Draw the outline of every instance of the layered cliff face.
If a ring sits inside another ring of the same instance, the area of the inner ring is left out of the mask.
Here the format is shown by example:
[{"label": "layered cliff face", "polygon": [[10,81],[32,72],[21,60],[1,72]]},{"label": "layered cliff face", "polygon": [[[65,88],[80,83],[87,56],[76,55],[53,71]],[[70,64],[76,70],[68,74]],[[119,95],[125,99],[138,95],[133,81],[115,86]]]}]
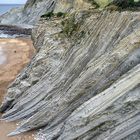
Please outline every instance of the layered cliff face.
[{"label": "layered cliff face", "polygon": [[29,28],[32,28],[32,25],[35,25],[38,20],[39,20],[41,15],[45,14],[45,13],[53,11],[55,13],[59,12],[70,13],[76,10],[76,11],[81,9],[82,10],[89,9],[93,9],[98,6],[99,7],[102,9],[109,5],[113,4],[121,7],[134,6],[140,5],[140,4],[139,0],[28,0],[24,7],[18,8],[13,9],[0,17],[0,23],[3,24],[11,24]]},{"label": "layered cliff face", "polygon": [[[54,16],[45,19],[41,19],[33,30],[32,37],[37,53],[34,57],[29,65],[21,72],[17,78],[9,87],[1,108],[1,112],[4,112],[3,119],[8,121],[23,120],[20,126],[13,132],[9,135],[13,135],[35,129],[39,130],[38,137],[42,136],[47,140],[76,140],[133,140],[140,140],[140,11],[131,12],[133,11],[106,11],[93,10],[91,4],[86,1],[72,1],[76,4],[71,8],[71,3],[66,3],[62,1],[58,1],[54,7],[54,11],[68,11],[72,9],[67,15],[58,17]],[[31,6],[28,1],[26,7]]]},{"label": "layered cliff face", "polygon": [[24,27],[23,26],[23,25],[26,27],[33,27],[28,25],[35,25],[38,20],[39,20],[41,15],[45,14],[45,13],[53,11],[57,13],[58,12],[62,12],[66,13],[67,12],[71,12],[75,10],[83,9],[83,10],[91,7],[95,7],[95,5],[90,2],[89,4],[88,0],[53,0],[28,0],[24,7],[23,7],[17,9],[13,9],[2,16],[0,18],[0,23],[3,24],[12,24],[20,26]]},{"label": "layered cliff face", "polygon": [[18,25],[23,27],[23,25],[26,27],[31,27],[28,25],[33,25],[39,20],[40,16],[46,12],[47,11],[51,11],[53,8],[56,0],[30,0],[28,1],[27,1],[26,5],[20,8],[13,9],[0,17],[0,23],[3,24],[9,24]]}]

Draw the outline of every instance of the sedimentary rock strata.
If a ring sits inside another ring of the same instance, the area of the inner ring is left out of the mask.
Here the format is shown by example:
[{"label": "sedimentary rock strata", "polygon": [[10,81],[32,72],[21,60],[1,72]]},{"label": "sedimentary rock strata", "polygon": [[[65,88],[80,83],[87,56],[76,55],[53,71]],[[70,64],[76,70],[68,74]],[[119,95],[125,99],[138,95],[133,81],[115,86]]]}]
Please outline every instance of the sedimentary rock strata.
[{"label": "sedimentary rock strata", "polygon": [[[140,82],[140,11],[102,11],[90,9],[87,6],[83,11],[82,8],[76,9],[71,12],[64,17],[56,17],[55,15],[51,17],[41,19],[33,29],[32,36],[37,53],[30,63],[10,86],[1,107],[1,112],[5,112],[2,119],[9,121],[23,120],[22,124],[13,132],[9,135],[14,135],[31,130],[43,128],[39,132],[48,140],[58,139],[59,140],[72,140],[76,139],[81,140],[122,140],[138,140],[140,137]],[[57,10],[60,3],[57,3],[56,9],[54,6],[54,11]]]}]

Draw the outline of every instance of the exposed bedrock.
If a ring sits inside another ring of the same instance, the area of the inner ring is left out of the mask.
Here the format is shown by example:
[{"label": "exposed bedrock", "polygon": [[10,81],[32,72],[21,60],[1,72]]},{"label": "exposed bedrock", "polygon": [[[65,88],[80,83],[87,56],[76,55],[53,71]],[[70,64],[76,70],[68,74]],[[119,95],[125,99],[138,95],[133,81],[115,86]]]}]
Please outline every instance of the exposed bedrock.
[{"label": "exposed bedrock", "polygon": [[19,8],[15,8],[6,13],[1,16],[0,17],[0,24],[9,24],[16,25],[28,28],[32,28],[32,25],[35,25],[36,23],[40,18],[40,16],[46,13],[54,11],[54,13],[62,12],[67,13],[71,12],[75,10],[84,9],[82,10],[92,7],[90,8],[94,7],[95,9],[95,5],[90,2],[87,0],[28,0],[25,6]]},{"label": "exposed bedrock", "polygon": [[[61,12],[68,13],[79,10],[92,9],[93,9],[96,7],[101,7],[101,9],[104,8],[109,5],[115,5],[125,8],[127,7],[131,7],[135,6],[135,8],[138,6],[140,6],[140,1],[138,0],[27,0],[27,2],[25,5],[25,6],[19,8],[15,8],[6,13],[1,16],[0,17],[0,24],[9,24],[16,25],[28,28],[32,28],[32,26],[36,24],[36,23],[40,18],[40,16],[49,12],[53,12],[52,11],[55,13]],[[116,9],[114,8],[116,7],[112,6],[111,9]],[[134,8],[133,10],[135,10]]]},{"label": "exposed bedrock", "polygon": [[56,139],[61,140],[92,140],[140,140],[140,11],[135,12],[127,11],[122,12],[114,11],[104,11],[100,12],[96,10],[87,10],[85,7],[84,11],[80,9],[69,14],[64,17],[52,17],[47,20],[43,19],[40,20],[33,30],[32,37],[37,53],[27,67],[21,72],[13,83],[9,87],[6,95],[1,107],[1,112],[5,112],[1,118],[8,121],[23,120],[20,126],[13,132],[9,135],[14,135],[34,129],[39,129],[39,134],[42,134],[48,140],[52,140]]}]

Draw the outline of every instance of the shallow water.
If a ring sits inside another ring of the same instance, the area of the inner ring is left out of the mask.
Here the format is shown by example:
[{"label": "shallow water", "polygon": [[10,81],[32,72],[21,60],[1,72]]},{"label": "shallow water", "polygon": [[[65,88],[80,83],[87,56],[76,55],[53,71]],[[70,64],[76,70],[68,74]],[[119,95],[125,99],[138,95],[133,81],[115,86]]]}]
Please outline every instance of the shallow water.
[{"label": "shallow water", "polygon": [[[23,68],[28,63],[35,52],[34,48],[30,39],[0,39],[0,104],[2,101],[3,97],[6,92],[8,86],[15,78]],[[17,128],[17,123],[15,122],[9,123],[0,120],[0,140],[34,140],[33,132],[28,133],[13,137],[7,137],[7,133],[8,134]]]},{"label": "shallow water", "polygon": [[6,61],[6,56],[3,51],[2,47],[0,47],[0,65],[4,64]]}]

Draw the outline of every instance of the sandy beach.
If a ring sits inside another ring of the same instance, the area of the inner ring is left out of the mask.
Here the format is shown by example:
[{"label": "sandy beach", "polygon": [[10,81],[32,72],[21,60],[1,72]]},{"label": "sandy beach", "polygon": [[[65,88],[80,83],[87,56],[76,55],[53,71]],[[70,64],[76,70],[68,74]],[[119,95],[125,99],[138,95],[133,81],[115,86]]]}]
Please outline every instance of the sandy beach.
[{"label": "sandy beach", "polygon": [[[0,103],[1,103],[8,86],[15,78],[19,73],[27,64],[30,60],[33,55],[34,55],[35,51],[35,50],[30,39],[0,39]],[[7,123],[3,121],[0,121],[0,139],[3,140],[33,140],[33,138],[32,133],[26,133],[26,134],[13,137],[7,137],[8,132],[9,133],[16,128],[16,123]]]}]

